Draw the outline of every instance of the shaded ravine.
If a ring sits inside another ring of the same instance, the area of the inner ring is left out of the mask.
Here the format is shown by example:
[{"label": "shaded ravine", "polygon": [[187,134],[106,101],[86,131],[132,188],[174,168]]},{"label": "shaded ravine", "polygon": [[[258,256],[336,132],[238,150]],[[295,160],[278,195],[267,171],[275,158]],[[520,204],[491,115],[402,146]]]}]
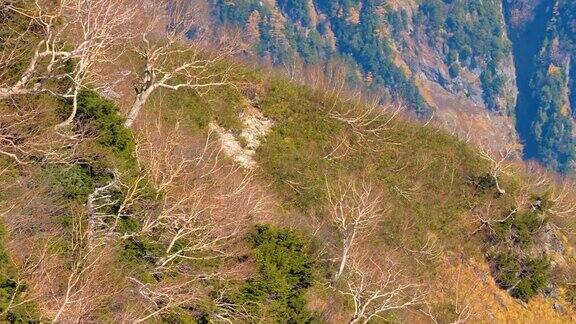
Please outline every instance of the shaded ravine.
[{"label": "shaded ravine", "polygon": [[516,80],[518,92],[517,102],[515,107],[516,129],[524,147],[524,159],[531,159],[536,157],[538,148],[532,130],[532,126],[538,111],[538,103],[533,96],[533,92],[530,86],[530,82],[533,77],[537,67],[535,59],[542,45],[546,32],[546,26],[552,14],[551,5],[553,0],[542,0],[534,11],[534,16],[533,20],[521,26],[517,27],[512,26],[511,19],[511,11],[509,5],[509,0],[503,0],[503,5],[508,33],[509,38],[512,43],[512,47],[516,74]]}]

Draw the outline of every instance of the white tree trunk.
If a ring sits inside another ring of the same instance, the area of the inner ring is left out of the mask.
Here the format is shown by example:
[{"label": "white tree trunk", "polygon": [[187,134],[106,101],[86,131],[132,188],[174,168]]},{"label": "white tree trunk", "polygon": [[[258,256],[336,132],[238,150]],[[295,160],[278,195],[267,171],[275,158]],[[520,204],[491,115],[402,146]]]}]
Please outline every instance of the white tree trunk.
[{"label": "white tree trunk", "polygon": [[353,318],[347,323],[352,324],[361,323],[363,322],[362,320],[362,316],[358,315],[355,314]]},{"label": "white tree trunk", "polygon": [[0,88],[0,99],[5,99],[15,95],[19,95],[28,94],[33,92],[33,89],[30,89],[22,88],[14,86],[15,87],[7,88]]},{"label": "white tree trunk", "polygon": [[343,249],[340,263],[338,272],[336,274],[334,279],[334,283],[336,283],[342,274],[345,268],[348,258],[350,250],[350,249],[354,243],[356,232],[356,228],[353,228],[352,232],[349,237],[345,237],[343,241]]},{"label": "white tree trunk", "polygon": [[498,176],[497,174],[493,174],[492,176],[493,176],[495,182],[496,188],[498,192],[501,195],[503,195],[507,192],[502,188],[501,187],[499,183]]},{"label": "white tree trunk", "polygon": [[[5,99],[11,96],[16,95],[30,94],[38,90],[38,86],[34,86],[33,88],[27,88],[27,84],[29,83],[37,69],[38,62],[41,58],[46,56],[50,52],[44,52],[40,53],[40,47],[46,43],[42,40],[37,46],[33,55],[26,69],[22,74],[20,78],[13,86],[0,88],[0,99]],[[51,53],[54,55],[59,55],[62,53]]]},{"label": "white tree trunk", "polygon": [[15,95],[19,95],[30,94],[35,92],[39,90],[39,84],[33,87],[27,88],[29,87],[25,87],[32,77],[36,62],[34,61],[30,66],[28,70],[23,74],[21,78],[17,83],[10,87],[0,87],[0,99],[5,99]]},{"label": "white tree trunk", "polygon": [[340,263],[339,268],[335,276],[334,281],[336,283],[342,274],[345,268],[349,253],[350,248],[350,244],[351,243],[346,240],[344,240],[343,249]]},{"label": "white tree trunk", "polygon": [[133,124],[138,116],[141,109],[154,89],[154,87],[149,87],[144,91],[137,94],[134,102],[126,120],[124,124],[125,127],[130,128],[131,128]]},{"label": "white tree trunk", "polygon": [[78,110],[78,99],[79,89],[75,84],[72,96],[72,110],[68,118],[64,121],[56,126],[55,128],[60,128],[69,125],[73,122]]}]

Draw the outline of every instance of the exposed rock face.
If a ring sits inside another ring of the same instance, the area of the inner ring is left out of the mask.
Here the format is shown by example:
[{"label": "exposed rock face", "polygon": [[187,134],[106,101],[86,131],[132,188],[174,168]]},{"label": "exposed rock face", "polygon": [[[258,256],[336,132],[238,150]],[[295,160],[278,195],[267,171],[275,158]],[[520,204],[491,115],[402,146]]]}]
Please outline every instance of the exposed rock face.
[{"label": "exposed rock face", "polygon": [[[478,66],[471,68],[465,63],[455,78],[450,75],[445,44],[430,42],[431,35],[415,32],[419,27],[409,24],[406,32],[394,39],[400,52],[399,56],[403,58],[411,73],[418,80],[417,84],[428,104],[435,108],[435,116],[439,123],[463,139],[476,141],[488,146],[496,148],[501,147],[507,143],[518,141],[514,128],[514,123],[508,116],[513,115],[516,104],[518,92],[516,84],[516,73],[512,51],[508,51],[496,68],[497,75],[503,79],[503,86],[500,96],[496,99],[497,107],[492,109],[488,108],[484,98],[484,91],[481,80],[482,71],[486,68],[486,62],[478,62]],[[511,43],[505,33],[502,37],[503,43]],[[415,8],[405,11],[412,16]],[[504,23],[503,10],[501,6],[501,19]]]},{"label": "exposed rock face", "polygon": [[256,151],[255,150],[260,146],[261,140],[270,130],[274,125],[273,121],[263,116],[261,112],[257,109],[253,107],[249,107],[247,113],[243,117],[243,122],[245,127],[242,131],[240,135],[246,142],[245,148]]},{"label": "exposed rock face", "polygon": [[[403,34],[402,39],[394,41],[401,43],[398,47],[402,49],[402,56],[407,62],[413,74],[419,75],[428,81],[436,83],[448,92],[457,97],[465,97],[475,105],[490,110],[484,100],[484,90],[480,81],[482,72],[486,67],[487,62],[482,61],[478,62],[476,67],[462,67],[457,77],[450,76],[449,67],[446,62],[447,55],[445,43],[439,42],[433,42],[430,35],[413,32],[420,26],[408,25],[409,32]],[[499,113],[506,114],[511,114],[515,108],[517,96],[516,75],[512,53],[509,49],[496,68],[497,75],[501,77],[504,82],[503,91],[497,99],[497,106],[494,110]],[[502,36],[502,42],[507,44],[511,42],[505,32]],[[504,26],[504,18],[503,9],[500,5],[500,20]],[[408,11],[410,16],[413,10]],[[441,110],[442,107],[435,107]]]},{"label": "exposed rock face", "polygon": [[534,13],[536,9],[541,3],[544,0],[504,0],[509,7],[510,14],[509,23],[511,28],[521,28],[527,23],[534,19]]},{"label": "exposed rock face", "polygon": [[479,81],[480,73],[479,69],[469,70],[465,69],[461,71],[461,75],[454,78],[450,77],[448,70],[448,66],[444,63],[444,55],[426,46],[418,45],[417,49],[406,49],[404,53],[413,74],[418,75],[423,78],[438,85],[448,92],[456,96],[463,95],[469,99],[475,106],[486,107],[482,96],[482,89]]},{"label": "exposed rock face", "polygon": [[517,131],[524,144],[524,158],[538,160],[546,166],[561,172],[568,172],[576,170],[576,131],[575,108],[576,104],[576,73],[571,63],[576,56],[576,2],[572,0],[503,0],[509,36],[512,41],[519,94],[515,111]]},{"label": "exposed rock face", "polygon": [[497,68],[498,74],[503,78],[504,82],[503,90],[501,94],[497,100],[498,104],[498,111],[503,114],[513,115],[515,110],[518,96],[518,89],[516,83],[516,72],[514,64],[512,55],[510,53],[501,61]]},{"label": "exposed rock face", "polygon": [[544,245],[543,247],[545,252],[549,254],[561,254],[564,252],[565,248],[563,243],[553,228],[549,225],[547,225],[542,234],[542,238]]},{"label": "exposed rock face", "polygon": [[249,169],[253,169],[257,167],[255,159],[256,150],[260,146],[261,140],[270,130],[274,124],[272,120],[265,118],[259,110],[253,107],[248,107],[247,111],[241,117],[244,126],[241,132],[238,136],[220,126],[215,123],[210,123],[209,127],[219,135],[222,148],[225,154],[244,168]]}]

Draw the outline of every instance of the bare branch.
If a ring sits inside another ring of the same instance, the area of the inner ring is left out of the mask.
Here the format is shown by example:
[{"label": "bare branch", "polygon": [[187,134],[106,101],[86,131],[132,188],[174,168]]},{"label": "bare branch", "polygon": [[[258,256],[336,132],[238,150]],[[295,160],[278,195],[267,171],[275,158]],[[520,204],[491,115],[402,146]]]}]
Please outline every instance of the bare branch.
[{"label": "bare branch", "polygon": [[512,171],[513,164],[512,158],[518,155],[519,147],[516,145],[507,145],[507,146],[495,153],[483,147],[480,147],[480,157],[490,163],[490,170],[489,174],[494,181],[498,193],[502,195],[506,193],[504,189],[500,186],[500,180],[501,175],[511,175]]},{"label": "bare branch", "polygon": [[36,161],[69,164],[73,159],[75,152],[80,140],[72,138],[64,138],[54,135],[51,127],[47,126],[45,113],[38,108],[28,109],[22,109],[15,105],[9,108],[10,112],[6,112],[0,107],[0,154],[5,156],[12,160],[18,164],[23,165]]},{"label": "bare branch", "polygon": [[[349,134],[344,134],[331,151],[325,158],[332,159],[339,159],[360,148],[374,150],[374,144],[381,146],[387,143],[386,132],[389,130],[390,124],[398,115],[403,110],[403,106],[398,105],[392,110],[388,107],[381,105],[378,97],[372,99],[369,104],[365,104],[361,99],[361,95],[358,93],[351,97],[341,98],[340,92],[335,92],[333,95],[334,104],[328,113],[328,116],[345,124],[355,139],[353,142]],[[348,106],[344,109],[338,106],[337,102],[343,102]],[[391,144],[397,145],[400,143],[392,143]]]},{"label": "bare branch", "polygon": [[[98,89],[109,83],[109,76],[102,75],[99,66],[106,62],[114,61],[123,48],[115,47],[128,37],[125,26],[128,24],[134,13],[134,6],[127,1],[101,0],[69,0],[49,1],[35,0],[31,10],[8,4],[5,9],[16,15],[22,16],[30,21],[30,25],[39,26],[42,30],[40,39],[35,47],[27,66],[21,74],[19,79],[13,83],[0,83],[0,100],[11,96],[41,92],[46,92],[59,97],[72,100],[72,111],[69,117],[57,126],[57,128],[71,124],[77,112],[79,91],[88,87]],[[16,49],[9,49],[0,54],[0,66],[10,65],[20,59],[11,54]],[[65,80],[71,85],[64,91],[49,86],[48,80]],[[32,37],[30,29],[15,37]],[[71,63],[71,68],[64,69],[66,63]]]},{"label": "bare branch", "polygon": [[[202,36],[198,36],[193,40],[187,40],[187,34],[195,23],[194,6],[182,1],[174,1],[168,10],[164,3],[147,3],[140,8],[148,22],[139,31],[139,39],[136,43],[134,51],[141,57],[143,62],[142,66],[135,74],[139,77],[134,87],[136,96],[125,123],[125,127],[132,127],[142,108],[148,100],[152,93],[159,89],[178,90],[183,88],[194,90],[202,94],[214,87],[230,85],[230,67],[223,68],[218,66],[236,50],[236,46],[228,44],[221,44],[215,54],[209,55],[201,50]],[[158,31],[158,25],[167,25],[166,30]]]},{"label": "bare branch", "polygon": [[78,95],[81,90],[89,87],[98,90],[110,84],[109,77],[101,72],[102,63],[112,62],[122,55],[125,48],[123,43],[131,37],[125,25],[130,24],[135,12],[135,5],[127,1],[107,0],[72,0],[63,5],[64,14],[67,19],[68,31],[68,43],[73,44],[74,49],[70,58],[73,64],[72,71],[63,75],[71,84],[70,88],[64,93],[58,93],[59,96],[72,99],[72,110],[68,118],[56,127],[59,128],[71,124],[76,115],[78,107]]},{"label": "bare branch", "polygon": [[412,282],[404,277],[401,270],[397,270],[395,265],[390,261],[388,261],[385,268],[370,258],[355,258],[349,264],[349,270],[346,288],[337,290],[342,294],[352,299],[354,306],[354,312],[349,323],[368,323],[372,318],[380,317],[385,313],[392,310],[404,309],[422,303],[424,299],[424,295],[421,291],[421,286]]},{"label": "bare branch", "polygon": [[363,182],[359,185],[352,182],[343,184],[339,182],[335,185],[330,185],[326,179],[326,184],[328,195],[328,203],[330,216],[332,224],[338,231],[342,245],[342,251],[338,270],[334,278],[335,283],[342,274],[345,268],[351,250],[359,239],[359,236],[366,237],[372,230],[383,214],[381,207],[382,198],[375,192],[370,183]]}]

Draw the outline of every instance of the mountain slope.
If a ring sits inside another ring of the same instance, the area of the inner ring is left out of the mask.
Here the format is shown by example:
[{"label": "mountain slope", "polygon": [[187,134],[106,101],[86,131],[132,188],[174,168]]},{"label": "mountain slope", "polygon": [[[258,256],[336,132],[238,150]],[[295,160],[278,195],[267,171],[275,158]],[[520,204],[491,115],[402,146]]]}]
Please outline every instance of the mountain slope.
[{"label": "mountain slope", "polygon": [[[324,65],[335,59],[350,68],[349,82],[400,99],[418,115],[425,118],[433,111],[439,122],[464,138],[470,135],[470,129],[482,127],[485,134],[475,142],[495,147],[518,141],[524,145],[526,159],[535,159],[554,170],[565,172],[572,169],[575,148],[572,130],[574,120],[570,106],[575,91],[571,77],[569,58],[573,56],[570,1],[489,1],[469,0],[447,1],[435,0],[413,1],[269,1],[240,0],[236,1],[216,1],[211,3],[216,27],[227,29],[232,26],[247,31],[244,41],[253,48],[254,53],[273,64],[286,67],[298,66],[300,61],[308,65]],[[556,114],[539,92],[554,88],[553,93],[542,95],[560,98]],[[557,82],[545,74],[552,61],[566,77],[556,76]],[[532,65],[533,60],[538,60],[538,73]],[[545,44],[556,41],[554,50]],[[532,24],[532,30],[523,28]],[[514,124],[519,138],[513,132]],[[552,50],[556,58],[549,57]]]},{"label": "mountain slope", "polygon": [[[568,320],[573,312],[568,302],[573,258],[570,238],[562,235],[573,224],[559,213],[567,208],[560,200],[550,207],[545,194],[560,195],[553,187],[541,184],[542,178],[532,180],[520,173],[513,176],[497,175],[506,195],[498,194],[488,164],[477,151],[445,133],[373,111],[368,129],[346,122],[343,116],[359,116],[366,108],[361,104],[338,99],[276,77],[258,74],[252,81],[259,89],[255,98],[240,94],[224,98],[221,91],[203,99],[190,92],[165,93],[162,105],[148,111],[134,135],[138,142],[138,167],[120,157],[135,147],[110,143],[123,143],[116,134],[110,142],[104,132],[111,125],[98,123],[101,98],[82,99],[81,114],[75,127],[89,127],[97,142],[84,142],[71,165],[45,161],[26,166],[4,159],[13,181],[5,193],[8,250],[20,268],[19,273],[30,289],[16,295],[40,308],[41,320],[54,317],[52,299],[62,300],[64,292],[56,288],[65,277],[43,266],[36,270],[25,268],[25,260],[36,260],[46,245],[55,266],[74,261],[74,244],[74,236],[83,233],[77,226],[91,217],[84,204],[97,190],[113,182],[107,169],[118,170],[118,186],[114,185],[111,215],[135,193],[138,198],[125,210],[117,227],[106,221],[94,235],[107,237],[104,250],[84,257],[94,261],[77,294],[97,291],[100,298],[85,297],[82,310],[74,300],[64,306],[63,318],[104,322],[149,315],[155,308],[143,296],[143,292],[168,294],[175,302],[158,309],[157,320],[214,318],[221,311],[219,301],[210,297],[222,292],[229,304],[243,307],[225,315],[238,320],[248,316],[268,321],[290,317],[296,321],[313,318],[336,323],[350,316],[351,309],[344,295],[322,284],[332,277],[341,252],[337,227],[333,224],[328,193],[342,195],[349,184],[370,190],[370,196],[379,202],[373,231],[365,232],[355,244],[354,258],[369,258],[381,266],[403,270],[402,280],[409,280],[427,295],[412,308],[416,313],[402,311],[382,314],[405,320],[429,321],[429,315],[444,322],[462,317],[510,319],[515,318]],[[182,260],[163,270],[167,246],[161,226],[154,235],[144,233],[151,216],[162,212],[164,204],[174,204],[176,189],[185,184],[191,194],[203,189],[202,201],[226,217],[211,225],[223,231],[231,219],[242,219],[238,240],[229,237],[228,256],[221,256],[217,264]],[[210,155],[204,156],[198,171],[186,170],[158,195],[159,181],[174,171],[183,152],[191,152],[193,161],[200,157],[207,134],[206,113],[216,101],[244,112],[247,101],[276,123],[257,151],[257,178],[236,169],[231,161],[222,162],[217,141],[208,139]],[[544,271],[527,274],[506,268],[498,255],[506,255],[527,270],[534,258],[546,255]],[[523,279],[530,286],[511,290],[516,297],[531,301],[525,309],[498,287],[507,285],[500,276]],[[279,229],[259,229],[261,234],[251,234],[251,222],[298,229],[299,235]],[[193,273],[213,273],[219,273],[214,280],[181,282]],[[502,228],[498,224],[514,206],[520,215],[509,218]],[[298,277],[292,277],[293,270],[277,268],[276,261],[297,268]],[[199,292],[193,296],[177,290],[175,283]],[[467,313],[459,313],[459,308],[482,299]],[[53,276],[54,290],[46,290],[46,274]],[[300,243],[286,243],[290,252],[278,252],[286,239]],[[345,280],[354,280],[347,271],[339,289],[345,290]],[[531,214],[537,200],[542,202],[542,210]],[[563,306],[564,314],[554,311],[553,304]],[[575,192],[566,192],[565,201],[570,202]],[[267,258],[272,255],[285,257],[287,261]],[[229,198],[231,187],[241,191]],[[523,239],[508,241],[508,234]],[[504,236],[492,237],[492,229]],[[22,249],[25,241],[34,249]],[[157,129],[159,117],[163,125]]]},{"label": "mountain slope", "polygon": [[[118,81],[116,100],[102,98],[108,92],[85,86],[74,102],[48,91],[13,95],[0,102],[0,194],[1,220],[6,230],[0,236],[0,319],[9,322],[222,322],[332,322],[402,321],[413,322],[496,321],[575,321],[574,223],[576,194],[573,181],[558,179],[535,166],[524,165],[510,154],[481,150],[436,127],[405,119],[394,106],[371,105],[338,87],[311,88],[266,70],[258,70],[231,59],[219,60],[204,73],[213,76],[226,69],[228,83],[199,89],[165,87],[152,94],[132,128],[125,127],[124,120],[137,93],[136,73]],[[147,61],[126,41],[117,59],[100,61],[103,71],[122,71]],[[199,43],[175,42],[168,64],[192,61],[190,52],[199,52]],[[62,90],[71,85],[57,74],[48,83],[39,76],[34,84]],[[54,128],[72,112],[76,101],[77,112],[68,128]],[[353,307],[375,291],[382,293],[364,308]],[[16,76],[29,58],[22,57],[10,70]],[[248,152],[252,163],[240,163],[235,154]],[[201,61],[218,55],[202,47]],[[266,126],[253,131],[253,115]],[[74,59],[54,68],[64,73]],[[233,142],[243,150],[228,150],[223,144]],[[148,42],[164,44],[164,33]]]}]

